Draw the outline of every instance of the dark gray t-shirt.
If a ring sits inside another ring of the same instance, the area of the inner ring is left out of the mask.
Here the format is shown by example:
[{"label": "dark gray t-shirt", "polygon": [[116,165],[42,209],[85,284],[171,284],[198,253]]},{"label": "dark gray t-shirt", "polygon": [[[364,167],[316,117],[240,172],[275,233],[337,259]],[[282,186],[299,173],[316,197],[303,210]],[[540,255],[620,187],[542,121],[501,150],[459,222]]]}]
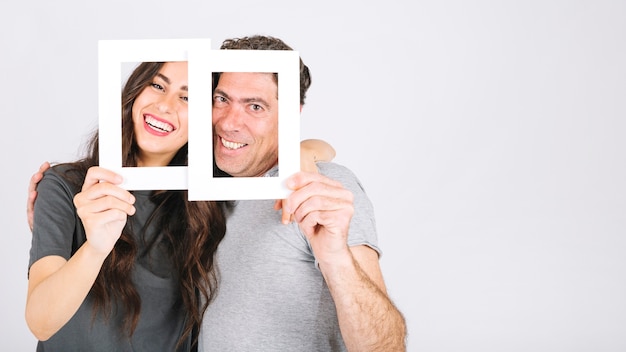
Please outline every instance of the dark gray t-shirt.
[{"label": "dark gray t-shirt", "polygon": [[[281,212],[273,209],[274,200],[246,200],[235,202],[231,213],[227,217],[227,233],[218,248],[216,259],[220,277],[217,296],[209,305],[204,317],[200,333],[199,351],[215,351],[244,352],[257,351],[346,351],[340,332],[334,303],[327,286],[317,266],[308,241],[295,222],[285,225],[281,223]],[[372,205],[356,177],[347,168],[331,163],[319,163],[320,173],[340,182],[354,194],[354,204],[355,212],[350,225],[348,242],[350,246],[367,245],[377,250],[377,237]]]},{"label": "dark gray t-shirt", "polygon": [[[121,305],[113,311],[108,320],[100,314],[93,318],[93,302],[90,294],[68,323],[47,341],[38,343],[37,351],[175,351],[175,346],[182,333],[185,319],[185,313],[182,305],[176,272],[162,245],[155,245],[149,252],[142,255],[141,246],[133,270],[133,280],[141,299],[141,315],[135,332],[130,338],[121,331],[123,311]],[[35,215],[29,267],[38,260],[46,256],[55,255],[69,259],[73,254],[86,240],[84,229],[73,204],[73,197],[81,189],[74,189],[59,174],[64,167],[55,167],[45,173],[43,180],[38,185],[38,195],[35,205]],[[143,242],[140,237],[142,226],[155,209],[155,205],[150,200],[150,192],[135,192],[137,213],[129,218],[134,230],[136,243]],[[144,240],[149,243],[152,238],[158,235],[153,224],[146,230]],[[188,339],[185,345],[180,351],[189,351]]]}]

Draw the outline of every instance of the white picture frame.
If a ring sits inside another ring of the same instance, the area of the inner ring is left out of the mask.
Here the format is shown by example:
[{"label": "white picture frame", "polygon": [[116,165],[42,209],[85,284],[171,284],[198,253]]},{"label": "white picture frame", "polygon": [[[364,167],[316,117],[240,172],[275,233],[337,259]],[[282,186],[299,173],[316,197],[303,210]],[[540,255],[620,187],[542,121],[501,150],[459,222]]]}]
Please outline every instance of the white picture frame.
[{"label": "white picture frame", "polygon": [[[99,165],[120,174],[124,180],[120,186],[128,190],[183,190],[188,188],[188,166],[143,167],[122,167],[121,94],[122,64],[126,62],[158,62],[189,61],[190,52],[198,51],[198,57],[202,57],[202,52],[210,52],[211,46],[210,38],[200,39],[160,39],[138,40],[101,40],[98,44],[99,116]],[[188,106],[191,117],[192,112],[210,114],[210,106],[202,108],[203,101],[210,103],[211,91],[210,83],[208,91],[202,92],[202,87],[192,83],[192,77],[203,73],[194,71],[199,68],[189,63],[188,69],[189,81],[189,93],[190,97]],[[210,99],[197,99],[194,97],[202,97],[203,93]]]},{"label": "white picture frame", "polygon": [[[292,192],[285,185],[285,179],[300,170],[300,98],[299,55],[298,51],[276,50],[214,50],[201,54],[209,56],[196,64],[206,66],[200,70],[204,73],[221,72],[278,72],[278,111],[278,139],[279,173],[277,177],[213,177],[213,137],[212,118],[203,118],[201,114],[190,108],[189,119],[188,190],[189,200],[284,199]],[[190,73],[190,93],[192,77]]]}]

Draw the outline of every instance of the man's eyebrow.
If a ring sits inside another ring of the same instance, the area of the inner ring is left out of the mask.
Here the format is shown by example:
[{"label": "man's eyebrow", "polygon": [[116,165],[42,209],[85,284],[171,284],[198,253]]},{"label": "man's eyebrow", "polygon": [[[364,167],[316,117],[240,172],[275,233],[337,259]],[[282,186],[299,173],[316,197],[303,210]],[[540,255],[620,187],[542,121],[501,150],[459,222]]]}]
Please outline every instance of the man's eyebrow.
[{"label": "man's eyebrow", "polygon": [[260,103],[260,104],[265,106],[268,107],[270,106],[268,102],[264,99],[259,97],[248,97],[250,98],[245,98],[241,99],[242,102],[247,103]]},{"label": "man's eyebrow", "polygon": [[[167,85],[171,84],[171,82],[169,78],[161,73],[157,73],[156,77],[158,77],[162,79]],[[183,85],[180,89],[184,91],[188,91],[188,87],[187,85]]]},{"label": "man's eyebrow", "polygon": [[[264,106],[268,108],[270,107],[270,104],[264,99],[260,97],[249,97],[240,99],[239,98],[239,102],[244,103],[257,103]],[[214,94],[220,95],[229,100],[232,100],[230,96],[225,92],[219,88],[215,88]]]},{"label": "man's eyebrow", "polygon": [[228,99],[230,99],[229,95],[225,92],[222,90],[218,88],[216,88],[214,92],[214,94],[217,94],[222,96]]}]

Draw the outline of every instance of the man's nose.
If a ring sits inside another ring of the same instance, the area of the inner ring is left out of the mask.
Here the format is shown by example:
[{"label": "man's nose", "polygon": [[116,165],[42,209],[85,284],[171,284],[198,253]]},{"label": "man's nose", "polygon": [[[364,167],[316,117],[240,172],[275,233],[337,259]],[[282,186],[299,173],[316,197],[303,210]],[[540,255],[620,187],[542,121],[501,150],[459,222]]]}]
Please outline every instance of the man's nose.
[{"label": "man's nose", "polygon": [[243,120],[244,115],[241,107],[237,105],[232,105],[227,108],[221,110],[221,117],[219,117],[218,122],[224,130],[234,131],[238,131],[241,127]]}]

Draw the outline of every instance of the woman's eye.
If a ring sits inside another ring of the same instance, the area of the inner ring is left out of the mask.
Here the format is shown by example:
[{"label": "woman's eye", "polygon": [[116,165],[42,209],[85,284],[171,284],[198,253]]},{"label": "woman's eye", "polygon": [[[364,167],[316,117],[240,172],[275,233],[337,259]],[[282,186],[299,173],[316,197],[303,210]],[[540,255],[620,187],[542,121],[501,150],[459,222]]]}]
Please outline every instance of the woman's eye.
[{"label": "woman's eye", "polygon": [[151,86],[156,89],[159,90],[164,90],[163,86],[159,85],[161,84],[156,83],[152,82],[154,83],[151,83]]}]

